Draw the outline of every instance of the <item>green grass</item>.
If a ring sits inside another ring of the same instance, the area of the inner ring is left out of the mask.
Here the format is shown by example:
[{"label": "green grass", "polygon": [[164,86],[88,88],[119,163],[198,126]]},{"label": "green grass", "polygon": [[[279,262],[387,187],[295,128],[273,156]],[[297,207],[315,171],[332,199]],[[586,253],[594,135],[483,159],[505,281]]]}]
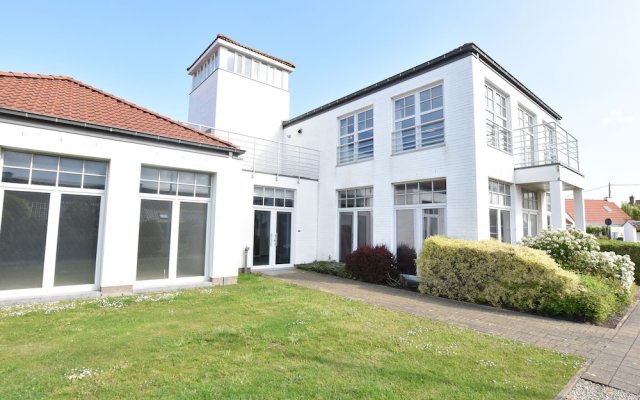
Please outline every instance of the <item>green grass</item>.
[{"label": "green grass", "polygon": [[[524,399],[552,399],[579,368],[582,359],[507,340],[500,339],[323,293],[288,285],[266,277],[242,275],[238,285],[180,292],[177,296],[164,299],[152,294],[153,301],[134,302],[134,297],[73,302],[69,309],[48,313],[54,306],[0,309],[0,399],[63,398],[106,399],[165,398],[170,399],[249,398],[253,399],[294,398]],[[75,369],[90,368],[98,373],[79,379],[69,379]],[[31,312],[20,316],[10,315],[22,310]]]}]

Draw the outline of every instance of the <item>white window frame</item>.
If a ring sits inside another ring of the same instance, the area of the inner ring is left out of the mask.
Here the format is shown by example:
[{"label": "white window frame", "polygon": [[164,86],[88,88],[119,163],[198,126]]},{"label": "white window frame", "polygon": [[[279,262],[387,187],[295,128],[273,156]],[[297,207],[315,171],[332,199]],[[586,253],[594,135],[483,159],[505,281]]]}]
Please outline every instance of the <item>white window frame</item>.
[{"label": "white window frame", "polygon": [[[438,218],[438,225],[439,230],[438,235],[447,235],[447,201],[443,202],[432,202],[436,197],[432,194],[443,192],[446,196],[446,177],[436,178],[417,181],[403,182],[393,183],[394,209],[394,227],[393,236],[394,250],[398,248],[397,237],[398,222],[397,215],[397,210],[409,210],[413,211],[413,230],[414,240],[413,247],[418,254],[422,248],[422,244],[426,238],[424,237],[424,210],[438,209],[442,210],[442,214]],[[406,185],[408,184],[418,184],[418,190],[416,194],[418,201],[417,203],[406,204],[406,188],[405,191],[405,204],[398,204],[396,201],[396,185]],[[436,191],[432,190],[431,193],[432,203],[420,203],[420,184],[430,182],[433,189],[435,181],[445,181],[445,190]]]},{"label": "white window frame", "polygon": [[[49,202],[43,273],[43,283],[41,288],[33,288],[0,290],[0,298],[9,298],[17,296],[28,296],[49,293],[53,294],[67,292],[71,289],[75,291],[90,291],[99,289],[102,272],[103,236],[106,204],[106,192],[109,176],[109,160],[100,160],[83,157],[35,152],[30,150],[2,148],[0,152],[0,173],[4,167],[4,157],[5,151],[14,151],[24,153],[82,160],[103,162],[107,164],[105,179],[105,189],[94,189],[74,188],[59,186],[40,185],[28,183],[13,183],[0,181],[0,225],[2,220],[4,201],[4,195],[6,191],[45,193],[49,194]],[[89,284],[54,286],[55,272],[61,203],[62,194],[100,197],[100,205],[94,283]]]},{"label": "white window frame", "polygon": [[485,112],[487,132],[487,144],[492,147],[507,153],[512,154],[513,150],[513,146],[512,133],[510,129],[509,106],[509,97],[505,93],[489,83],[485,83]]},{"label": "white window frame", "polygon": [[[392,99],[392,112],[394,124],[392,135],[392,153],[395,154],[441,146],[445,143],[446,137],[446,131],[444,109],[444,83],[440,81],[419,89],[411,93],[398,96]],[[442,113],[441,117],[432,119],[422,123],[422,118],[431,115],[436,115]],[[441,131],[443,132],[434,136],[428,143],[424,143],[429,134]],[[422,103],[430,103],[431,107],[422,111]],[[421,102],[421,96],[428,93],[431,97]],[[433,108],[433,101],[437,99],[441,104]],[[413,104],[408,106],[406,104],[408,99],[412,99]],[[433,92],[437,90],[441,93],[433,97]],[[403,106],[398,108],[398,102],[403,102]],[[402,126],[403,123],[413,123],[410,125]],[[413,106],[413,112],[409,111]]]},{"label": "white window frame", "polygon": [[[164,285],[168,283],[185,283],[206,281],[208,276],[210,276],[212,255],[213,248],[212,243],[212,224],[214,201],[214,195],[213,184],[214,174],[209,172],[203,171],[182,170],[166,166],[150,165],[143,164],[140,170],[144,167],[182,172],[189,172],[205,174],[209,175],[209,197],[183,196],[179,195],[176,189],[176,194],[161,194],[145,193],[139,192],[137,230],[140,226],[140,213],[142,200],[166,201],[171,202],[171,211],[172,215],[170,236],[169,255],[169,264],[168,277],[163,279],[137,280],[137,276],[133,285],[134,289],[139,288],[152,287]],[[205,240],[206,246],[205,251],[203,275],[192,277],[177,277],[177,267],[179,236],[180,214],[181,202],[207,204],[205,235]],[[138,253],[136,250],[136,276],[137,274],[137,265]],[[136,237],[136,241],[139,240],[139,231]],[[138,242],[136,243],[136,249],[138,249]]]},{"label": "white window frame", "polygon": [[[491,236],[491,223],[489,217],[489,229],[490,237],[504,242],[502,234],[502,222],[501,211],[509,211],[509,241],[505,243],[512,243],[514,239],[513,230],[513,222],[514,214],[512,205],[513,193],[512,195],[513,184],[490,178],[488,179],[488,192],[489,214],[492,210],[496,210],[497,215],[496,226],[497,231],[495,238]],[[492,190],[492,184],[499,185],[499,190]],[[501,190],[502,188],[506,188],[506,190]],[[494,201],[494,199],[498,199],[498,201]]]},{"label": "white window frame", "polygon": [[[369,212],[371,217],[371,223],[369,235],[371,236],[371,241],[370,245],[373,245],[373,225],[374,221],[373,208],[373,186],[367,186],[365,187],[349,188],[337,190],[338,209],[337,216],[337,228],[338,230],[336,247],[337,249],[336,253],[340,258],[340,220],[341,214],[351,214],[352,222],[351,251],[355,251],[358,247],[358,212]],[[357,192],[353,198],[353,204],[351,207],[348,203],[343,206],[341,200],[341,193],[355,191]],[[364,206],[357,206],[357,199],[363,199]],[[364,196],[358,196],[357,191],[364,191]]]},{"label": "white window frame", "polygon": [[[349,114],[338,119],[338,130],[337,163],[339,165],[360,161],[368,160],[374,158],[375,134],[375,117],[373,107],[368,108]],[[371,142],[371,151],[361,152],[361,145],[366,142]],[[352,131],[348,130],[351,125]]]},{"label": "white window frame", "polygon": [[536,124],[536,115],[520,104],[518,107],[518,124],[520,135],[522,135],[522,149],[520,149],[521,154],[521,163],[525,166],[530,166],[537,165],[536,137],[534,127]]},{"label": "white window frame", "polygon": [[[523,236],[538,236],[540,229],[540,205],[538,193],[534,191],[524,190],[523,188],[522,193],[522,198],[523,202],[522,204],[523,226]],[[535,235],[531,235],[531,228],[535,227]],[[532,224],[533,215],[535,218],[535,224]],[[532,199],[527,199],[528,195],[531,195]]]}]

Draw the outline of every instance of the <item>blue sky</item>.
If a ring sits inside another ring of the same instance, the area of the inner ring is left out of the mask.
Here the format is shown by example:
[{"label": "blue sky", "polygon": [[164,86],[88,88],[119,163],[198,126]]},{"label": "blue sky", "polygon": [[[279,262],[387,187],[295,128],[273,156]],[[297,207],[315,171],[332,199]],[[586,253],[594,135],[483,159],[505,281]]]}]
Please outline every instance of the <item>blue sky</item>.
[{"label": "blue sky", "polygon": [[[297,68],[291,78],[292,116],[296,115],[439,55],[467,42],[475,42],[563,116],[563,126],[580,140],[581,167],[587,178],[587,190],[614,182],[613,197],[619,201],[633,194],[640,199],[640,67],[640,1],[406,1],[402,2],[344,1],[305,2],[301,1],[185,2],[153,1],[24,1],[3,3],[0,27],[0,70],[68,75],[176,119],[186,120],[190,85],[186,69],[218,33],[293,62]],[[606,189],[587,191],[586,198],[599,198],[606,195]]]}]

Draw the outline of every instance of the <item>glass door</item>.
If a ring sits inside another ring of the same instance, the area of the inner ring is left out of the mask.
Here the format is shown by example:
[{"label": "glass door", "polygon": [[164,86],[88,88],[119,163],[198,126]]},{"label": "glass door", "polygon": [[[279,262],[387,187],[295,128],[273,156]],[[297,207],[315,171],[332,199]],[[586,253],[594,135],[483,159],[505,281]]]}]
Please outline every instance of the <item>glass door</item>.
[{"label": "glass door", "polygon": [[253,253],[253,266],[262,266],[269,265],[271,241],[271,227],[270,223],[271,211],[255,210],[254,219],[254,230]]},{"label": "glass door", "polygon": [[291,265],[292,231],[292,212],[269,210],[254,210],[254,217],[253,265],[257,267],[279,266],[279,267]]}]

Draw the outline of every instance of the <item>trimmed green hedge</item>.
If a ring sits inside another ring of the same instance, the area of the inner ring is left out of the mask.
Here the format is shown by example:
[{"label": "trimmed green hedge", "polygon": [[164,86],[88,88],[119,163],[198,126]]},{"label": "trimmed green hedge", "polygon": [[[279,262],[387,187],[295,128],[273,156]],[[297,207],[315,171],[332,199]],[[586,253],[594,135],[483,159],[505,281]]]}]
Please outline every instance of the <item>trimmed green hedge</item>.
[{"label": "trimmed green hedge", "polygon": [[[615,288],[608,283],[593,277],[586,277],[561,269],[545,252],[521,246],[510,245],[495,241],[469,241],[436,236],[426,240],[417,262],[420,292],[452,299],[541,314],[602,323],[623,309],[623,305],[616,293]],[[621,295],[625,300],[628,296]]]},{"label": "trimmed green hedge", "polygon": [[600,251],[610,251],[615,253],[619,255],[628,255],[634,263],[636,265],[634,275],[635,283],[640,286],[640,243],[627,242],[612,240],[602,239],[600,241],[599,239]]},{"label": "trimmed green hedge", "polygon": [[298,264],[294,267],[304,270],[316,272],[326,274],[332,275],[344,278],[353,279],[352,274],[348,271],[346,269],[344,264],[334,261],[314,261],[314,262],[303,264]]}]

